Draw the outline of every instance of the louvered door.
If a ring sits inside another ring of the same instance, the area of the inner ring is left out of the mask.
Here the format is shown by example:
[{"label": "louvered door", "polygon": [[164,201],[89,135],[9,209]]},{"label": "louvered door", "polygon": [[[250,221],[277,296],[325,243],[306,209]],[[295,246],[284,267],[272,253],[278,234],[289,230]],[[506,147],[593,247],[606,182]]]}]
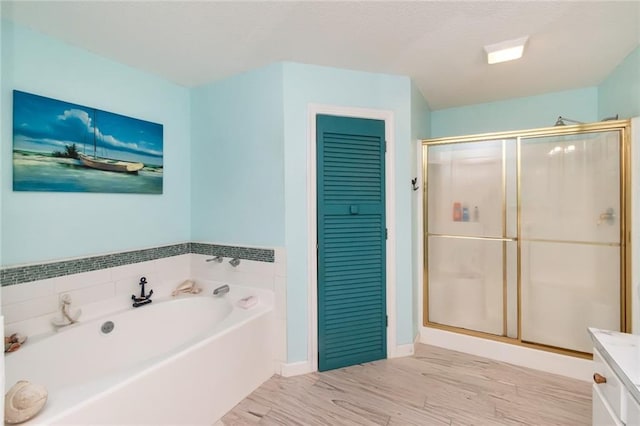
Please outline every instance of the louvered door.
[{"label": "louvered door", "polygon": [[318,312],[318,367],[321,371],[386,358],[386,243],[384,173],[385,165],[384,121],[376,120],[317,115],[317,170]]}]

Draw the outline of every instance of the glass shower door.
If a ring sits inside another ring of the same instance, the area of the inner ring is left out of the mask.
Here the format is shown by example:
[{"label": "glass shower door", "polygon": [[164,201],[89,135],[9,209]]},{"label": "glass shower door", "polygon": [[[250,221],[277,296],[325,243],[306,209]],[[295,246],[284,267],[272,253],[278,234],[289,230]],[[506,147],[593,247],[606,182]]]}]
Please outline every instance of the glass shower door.
[{"label": "glass shower door", "polygon": [[[429,323],[503,336],[508,334],[508,328],[516,332],[516,309],[508,309],[506,302],[508,291],[513,295],[511,299],[515,300],[516,274],[506,267],[505,258],[511,255],[515,261],[516,246],[511,237],[515,237],[516,226],[515,179],[515,139],[433,145],[426,148],[428,193],[427,203],[426,248],[428,268],[427,315],[425,319]],[[505,178],[508,173],[513,174],[508,187]],[[510,157],[512,166],[506,166],[506,157]],[[506,213],[507,199],[511,208]]]},{"label": "glass shower door", "polygon": [[619,132],[610,131],[535,138],[522,138],[520,142],[520,259],[521,293],[521,341],[591,353],[592,345],[587,332],[588,326],[614,330],[620,330],[621,289],[621,181],[620,174],[621,142]]}]

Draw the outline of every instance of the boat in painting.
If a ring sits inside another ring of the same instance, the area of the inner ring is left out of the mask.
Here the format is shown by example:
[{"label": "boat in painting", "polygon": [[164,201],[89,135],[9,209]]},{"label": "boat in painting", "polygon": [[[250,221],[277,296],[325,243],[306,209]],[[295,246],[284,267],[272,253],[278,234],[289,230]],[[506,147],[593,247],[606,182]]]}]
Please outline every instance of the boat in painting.
[{"label": "boat in painting", "polygon": [[131,162],[111,159],[92,156],[88,156],[83,154],[79,154],[79,159],[84,166],[100,170],[107,171],[129,173],[135,174],[144,167],[144,164],[139,162]]},{"label": "boat in painting", "polygon": [[[93,128],[93,156],[89,156],[84,154],[79,154],[78,158],[82,164],[86,167],[107,171],[136,174],[144,167],[144,164],[140,162],[132,162],[101,157],[96,156],[97,150],[97,125]],[[97,123],[96,118],[96,111],[94,108],[93,113],[93,122]]]}]

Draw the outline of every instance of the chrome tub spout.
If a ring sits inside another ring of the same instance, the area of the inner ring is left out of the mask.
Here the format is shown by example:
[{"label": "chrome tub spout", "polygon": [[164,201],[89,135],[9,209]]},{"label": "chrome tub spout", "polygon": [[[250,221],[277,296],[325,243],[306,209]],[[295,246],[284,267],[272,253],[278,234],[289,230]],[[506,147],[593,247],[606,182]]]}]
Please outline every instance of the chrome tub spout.
[{"label": "chrome tub spout", "polygon": [[213,290],[213,295],[218,297],[222,296],[230,291],[229,285],[223,285]]}]

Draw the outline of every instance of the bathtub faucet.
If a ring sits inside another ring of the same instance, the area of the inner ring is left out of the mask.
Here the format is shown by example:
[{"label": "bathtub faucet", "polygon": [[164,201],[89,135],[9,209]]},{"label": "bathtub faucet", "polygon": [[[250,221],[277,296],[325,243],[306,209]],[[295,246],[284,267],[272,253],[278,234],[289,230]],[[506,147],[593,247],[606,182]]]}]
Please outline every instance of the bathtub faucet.
[{"label": "bathtub faucet", "polygon": [[146,277],[141,277],[139,285],[141,286],[141,293],[139,297],[134,295],[130,296],[133,301],[133,307],[138,307],[152,302],[151,297],[153,293],[153,290],[150,290],[148,294],[145,295],[145,284],[147,284]]},{"label": "bathtub faucet", "polygon": [[213,290],[213,295],[216,296],[222,296],[230,291],[229,285],[223,285]]}]

